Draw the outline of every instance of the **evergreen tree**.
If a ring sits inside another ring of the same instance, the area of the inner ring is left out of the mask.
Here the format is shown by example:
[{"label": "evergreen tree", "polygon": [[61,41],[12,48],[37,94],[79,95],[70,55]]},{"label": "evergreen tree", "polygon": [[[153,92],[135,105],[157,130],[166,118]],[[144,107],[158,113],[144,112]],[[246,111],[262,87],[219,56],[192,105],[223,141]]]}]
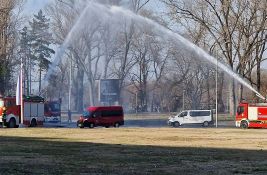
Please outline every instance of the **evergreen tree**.
[{"label": "evergreen tree", "polygon": [[49,47],[52,43],[53,40],[52,35],[49,30],[49,23],[50,21],[43,13],[41,9],[36,16],[35,14],[34,17],[30,23],[30,36],[31,42],[32,54],[34,59],[37,63],[39,70],[39,94],[41,90],[41,83],[42,71],[47,70],[49,66],[50,63],[49,58],[51,58],[51,55],[55,53],[55,51]]},{"label": "evergreen tree", "polygon": [[6,94],[7,93],[7,89],[9,89],[11,85],[10,84],[11,71],[9,66],[7,66],[8,64],[8,62],[3,55],[0,55],[0,61],[1,59],[0,66],[0,97]]},{"label": "evergreen tree", "polygon": [[30,94],[31,84],[31,72],[32,64],[31,59],[32,61],[31,48],[30,44],[31,40],[29,35],[29,31],[27,27],[24,27],[20,33],[20,48],[19,53],[21,58],[22,58],[24,70],[24,76],[25,74],[24,81],[24,86],[25,92],[28,96]]}]

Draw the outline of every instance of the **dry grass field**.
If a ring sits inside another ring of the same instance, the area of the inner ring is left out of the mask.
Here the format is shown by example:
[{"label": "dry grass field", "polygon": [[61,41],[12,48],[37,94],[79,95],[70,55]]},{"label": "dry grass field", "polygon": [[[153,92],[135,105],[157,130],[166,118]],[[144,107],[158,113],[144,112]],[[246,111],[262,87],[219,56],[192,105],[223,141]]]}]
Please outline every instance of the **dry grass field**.
[{"label": "dry grass field", "polygon": [[0,174],[93,174],[97,175],[108,174],[151,174],[155,175],[170,174],[267,174],[267,130],[261,129],[250,129],[246,130],[236,129],[194,128],[102,128],[88,129],[54,128],[31,128],[11,129],[1,128],[0,131]]}]

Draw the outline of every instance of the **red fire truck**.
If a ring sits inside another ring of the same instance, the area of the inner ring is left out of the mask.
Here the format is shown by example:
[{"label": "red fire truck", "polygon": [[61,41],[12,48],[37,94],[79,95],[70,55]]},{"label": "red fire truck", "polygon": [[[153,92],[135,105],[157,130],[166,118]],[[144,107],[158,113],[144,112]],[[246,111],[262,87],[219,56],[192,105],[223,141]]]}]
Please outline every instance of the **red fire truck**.
[{"label": "red fire truck", "polygon": [[[23,101],[23,109],[24,113],[23,118],[23,124],[31,127],[42,126],[44,121],[44,100],[42,97],[36,96],[24,96]],[[0,123],[3,126],[11,128],[18,128],[21,121],[21,114],[20,105],[16,105],[16,97],[9,97],[1,98],[0,96]]]},{"label": "red fire truck", "polygon": [[267,128],[267,103],[261,103],[251,104],[244,102],[245,103],[240,103],[237,109],[236,118],[236,127],[247,128]]}]

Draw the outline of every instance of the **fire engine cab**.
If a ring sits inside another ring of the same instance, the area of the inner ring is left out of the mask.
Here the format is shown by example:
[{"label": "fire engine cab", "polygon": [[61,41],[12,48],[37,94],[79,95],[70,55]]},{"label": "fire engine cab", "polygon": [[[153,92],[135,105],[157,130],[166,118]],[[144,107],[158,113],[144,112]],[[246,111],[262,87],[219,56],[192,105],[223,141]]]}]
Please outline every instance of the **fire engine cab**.
[{"label": "fire engine cab", "polygon": [[[44,119],[44,100],[42,97],[36,96],[24,96],[23,99],[23,124],[27,126],[34,127],[43,125]],[[16,105],[16,97],[9,97],[1,98],[0,96],[0,124],[2,124],[2,126],[12,128],[18,128],[21,121],[21,111],[20,109],[21,105]]]},{"label": "fire engine cab", "polygon": [[46,101],[44,105],[44,111],[45,119],[45,123],[60,123],[61,121],[61,100],[57,100],[59,101]]},{"label": "fire engine cab", "polygon": [[267,103],[261,103],[251,104],[244,102],[246,103],[240,103],[237,109],[236,118],[236,127],[247,128],[267,128]]}]

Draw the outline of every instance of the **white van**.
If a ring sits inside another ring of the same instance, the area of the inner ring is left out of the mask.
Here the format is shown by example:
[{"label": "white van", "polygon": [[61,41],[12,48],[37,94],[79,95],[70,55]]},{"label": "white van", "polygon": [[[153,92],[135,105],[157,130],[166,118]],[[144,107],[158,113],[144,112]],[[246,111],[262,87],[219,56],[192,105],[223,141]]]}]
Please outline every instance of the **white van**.
[{"label": "white van", "polygon": [[167,122],[169,126],[177,127],[181,125],[188,124],[202,124],[205,128],[213,123],[213,119],[212,110],[187,110],[181,112],[177,115],[170,117],[169,118],[168,122]]}]

